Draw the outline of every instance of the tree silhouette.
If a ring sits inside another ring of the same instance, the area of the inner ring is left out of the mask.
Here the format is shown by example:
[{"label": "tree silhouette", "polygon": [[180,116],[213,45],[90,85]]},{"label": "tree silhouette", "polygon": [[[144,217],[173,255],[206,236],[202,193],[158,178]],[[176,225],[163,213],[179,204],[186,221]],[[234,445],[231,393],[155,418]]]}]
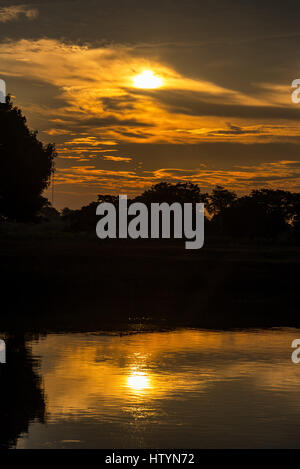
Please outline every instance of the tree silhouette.
[{"label": "tree silhouette", "polygon": [[7,449],[15,446],[20,435],[28,432],[29,424],[35,420],[42,423],[45,419],[45,404],[43,391],[41,385],[41,381],[37,373],[36,366],[26,342],[23,334],[11,334],[6,340],[7,356],[7,363],[0,365],[0,377],[1,381],[0,394],[0,413],[1,417],[0,436],[0,449]]},{"label": "tree silhouette", "polygon": [[41,209],[38,213],[38,214],[40,221],[45,221],[47,222],[52,221],[56,221],[60,219],[60,212],[53,207],[51,203],[48,199],[44,198],[43,205]]},{"label": "tree silhouette", "polygon": [[141,196],[136,197],[136,201],[142,202],[146,204],[151,203],[161,203],[165,202],[171,204],[175,202],[184,203],[194,203],[205,202],[208,194],[202,194],[198,185],[189,182],[172,184],[167,182],[162,182],[152,186],[149,190],[148,188]]},{"label": "tree silhouette", "polygon": [[41,195],[44,189],[48,187],[56,153],[54,145],[50,144],[44,146],[37,138],[37,132],[29,130],[21,110],[13,106],[10,97],[7,97],[6,103],[0,105],[0,216],[5,219],[23,222],[33,220],[38,212],[42,207],[45,200]]},{"label": "tree silhouette", "polygon": [[227,208],[231,206],[237,198],[237,196],[234,191],[230,191],[219,185],[218,185],[213,189],[212,194],[207,197],[207,203],[206,208],[208,212],[212,215],[217,215]]},{"label": "tree silhouette", "polygon": [[250,196],[255,203],[260,206],[264,207],[268,214],[276,215],[282,217],[285,221],[289,223],[293,223],[294,219],[299,212],[299,194],[290,192],[289,191],[268,189],[263,188],[258,190],[252,190]]},{"label": "tree silhouette", "polygon": [[96,211],[98,204],[97,202],[93,202],[77,210],[72,210],[68,208],[64,208],[62,212],[62,220],[65,224],[67,230],[74,231],[94,231],[97,222]]},{"label": "tree silhouette", "polygon": [[[276,206],[273,210],[269,210],[267,203],[258,203],[256,197],[251,195],[238,198],[234,203],[220,212],[214,217],[213,221],[217,226],[219,235],[223,235],[230,236],[237,239],[244,238],[274,238],[287,229],[287,225],[284,216]],[[221,230],[219,221],[220,217],[222,221]]]},{"label": "tree silhouette", "polygon": [[[174,184],[165,181],[154,185],[133,199],[128,199],[128,205],[133,202],[144,202],[149,208],[151,203],[166,203],[170,204],[177,203],[182,204],[203,202],[207,211],[211,216],[210,220],[206,218],[205,223],[206,235],[220,238],[225,236],[236,240],[241,239],[260,239],[275,240],[284,237],[287,241],[292,240],[300,243],[300,194],[282,190],[262,189],[252,190],[251,194],[238,197],[234,192],[217,185],[210,194],[202,193],[198,185],[193,183],[181,182]],[[109,202],[113,204],[118,212],[118,197],[111,195],[98,195],[98,202],[94,202],[77,210],[64,209],[62,213],[62,220],[67,229],[74,231],[94,231],[97,221],[96,210],[98,203]],[[171,213],[171,232],[172,234],[173,213]],[[149,226],[151,226],[151,215],[149,210]]]}]

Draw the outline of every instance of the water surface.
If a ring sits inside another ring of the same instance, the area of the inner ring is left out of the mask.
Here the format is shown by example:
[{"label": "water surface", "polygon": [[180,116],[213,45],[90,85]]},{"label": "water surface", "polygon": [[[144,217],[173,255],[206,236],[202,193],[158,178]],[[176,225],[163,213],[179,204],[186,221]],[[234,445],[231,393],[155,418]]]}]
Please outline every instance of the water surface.
[{"label": "water surface", "polygon": [[300,366],[291,362],[291,342],[296,338],[300,338],[300,331],[295,329],[236,331],[213,331],[187,329],[170,332],[159,332],[128,335],[92,333],[77,334],[51,334],[26,343],[28,355],[34,358],[33,367],[41,378],[40,386],[45,404],[44,419],[30,419],[28,429],[18,436],[15,447],[22,448],[195,448],[300,447]]}]

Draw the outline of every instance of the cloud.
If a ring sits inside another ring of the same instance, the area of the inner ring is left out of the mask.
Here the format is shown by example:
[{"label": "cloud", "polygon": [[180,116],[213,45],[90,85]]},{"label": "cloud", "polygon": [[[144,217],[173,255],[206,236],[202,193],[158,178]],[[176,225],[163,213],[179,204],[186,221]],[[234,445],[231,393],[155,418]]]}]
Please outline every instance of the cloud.
[{"label": "cloud", "polygon": [[83,137],[75,138],[69,141],[64,142],[65,145],[70,145],[74,146],[75,145],[84,146],[85,148],[90,147],[96,147],[104,145],[109,146],[113,146],[117,144],[116,142],[112,140],[98,139],[97,138],[92,136],[87,136],[89,137]]},{"label": "cloud", "polygon": [[172,168],[166,169],[160,169],[153,172],[154,177],[161,180],[182,181],[192,181],[203,187],[210,189],[218,184],[240,191],[250,190],[257,187],[282,188],[288,190],[300,190],[300,161],[290,161],[282,160],[277,162],[264,163],[257,165],[236,166],[229,170],[202,168],[188,170]]},{"label": "cloud", "polygon": [[272,162],[255,165],[236,166],[231,169],[213,169],[209,168],[204,165],[194,169],[174,168],[164,168],[151,171],[146,171],[138,172],[134,170],[130,171],[108,170],[100,169],[93,165],[77,166],[72,166],[69,168],[58,169],[56,177],[56,184],[75,184],[94,186],[96,191],[104,189],[110,193],[114,193],[117,188],[127,189],[129,194],[136,194],[150,186],[158,182],[167,180],[173,182],[191,181],[198,184],[204,190],[211,190],[215,185],[219,184],[239,192],[248,192],[252,189],[259,187],[280,188],[288,190],[300,190],[300,161],[294,161],[282,160],[277,162]]},{"label": "cloud", "polygon": [[102,159],[107,160],[115,162],[124,162],[128,163],[133,160],[129,157],[124,157],[108,155],[103,155]]},{"label": "cloud", "polygon": [[[10,41],[0,44],[0,74],[9,71],[10,76],[50,86],[56,91],[56,99],[43,97],[41,92],[41,98],[46,100],[42,105],[40,101],[27,105],[26,113],[34,114],[36,121],[47,120],[55,130],[53,134],[63,136],[63,132],[78,133],[88,132],[93,136],[100,136],[120,142],[132,142],[192,144],[213,139],[223,141],[231,140],[249,143],[267,138],[272,139],[294,138],[299,134],[300,126],[299,122],[300,108],[291,105],[289,92],[283,103],[283,88],[279,85],[274,87],[264,84],[253,86],[251,95],[224,87],[199,77],[190,78],[156,59],[142,57],[136,47],[115,44],[104,46],[83,46],[68,44],[52,39]],[[134,88],[133,78],[145,69],[150,69],[163,79],[163,85],[160,89],[146,90]],[[286,125],[282,127],[282,120]]]},{"label": "cloud", "polygon": [[4,7],[0,7],[0,22],[3,23],[19,20],[20,18],[24,17],[29,20],[32,20],[37,18],[39,13],[37,9],[35,8],[30,8],[29,6],[23,5],[11,5],[13,6]]},{"label": "cloud", "polygon": [[[66,194],[73,194],[71,203],[80,206],[80,199],[84,196],[87,203],[96,199],[97,193],[116,194],[124,193],[131,197],[139,194],[154,184],[167,180],[173,183],[185,181],[196,183],[200,186],[202,192],[210,191],[218,184],[235,191],[241,195],[261,187],[294,191],[300,191],[300,161],[283,160],[257,164],[235,165],[227,169],[217,169],[204,164],[192,169],[188,169],[180,167],[168,167],[146,171],[140,168],[127,171],[115,169],[102,169],[90,164],[82,165],[78,164],[74,165],[74,161],[79,162],[86,160],[80,158],[76,160],[70,160],[71,164],[69,168],[57,168],[55,176],[55,189],[56,199],[61,207],[65,206]],[[112,165],[117,164],[111,161]]]},{"label": "cloud", "polygon": [[[203,79],[199,70],[192,78],[156,57],[144,56],[144,49],[117,44],[83,46],[52,39],[10,41],[0,42],[0,75],[7,78],[8,91],[17,95],[17,104],[23,109],[31,127],[40,129],[48,139],[49,135],[55,138],[59,157],[55,181],[58,191],[71,193],[77,190],[87,193],[101,191],[134,194],[140,192],[154,183],[166,179],[173,181],[194,181],[207,191],[218,183],[239,191],[264,185],[299,190],[299,168],[283,161],[297,159],[300,137],[300,107],[291,104],[289,91],[279,84],[257,83],[247,89],[247,93]],[[132,78],[146,69],[150,69],[164,80],[161,89],[150,90],[135,89]],[[261,162],[280,160],[279,166]],[[237,167],[237,161],[246,163],[244,167]],[[29,96],[30,82],[35,92]],[[278,145],[271,150],[269,144]],[[255,145],[261,145],[259,151]],[[132,155],[132,159],[123,155]]]},{"label": "cloud", "polygon": [[262,134],[264,130],[264,127],[257,128],[249,127],[243,127],[236,125],[232,125],[229,121],[227,124],[227,128],[223,129],[216,129],[207,133],[207,135],[216,136],[220,136],[220,135],[224,136],[245,135],[253,135]]},{"label": "cloud", "polygon": [[137,97],[134,97],[129,94],[126,94],[126,95],[118,97],[105,97],[101,99],[102,105],[104,110],[107,111],[133,110],[134,108],[134,104],[136,104],[138,99]]},{"label": "cloud", "polygon": [[[196,90],[190,90],[159,90],[146,92],[142,90],[142,94],[155,97],[167,111],[171,113],[185,115],[186,117],[193,116],[201,118],[207,116],[222,117],[226,118],[230,117],[242,119],[288,119],[292,120],[299,119],[300,115],[300,106],[296,107],[291,105],[290,93],[286,92],[284,103],[278,104],[275,100],[274,96],[272,101],[268,93],[260,99],[248,99],[239,94],[233,95],[227,94],[224,96],[217,96],[213,97]],[[278,101],[282,99],[280,94]],[[134,93],[139,93],[135,90]]]}]

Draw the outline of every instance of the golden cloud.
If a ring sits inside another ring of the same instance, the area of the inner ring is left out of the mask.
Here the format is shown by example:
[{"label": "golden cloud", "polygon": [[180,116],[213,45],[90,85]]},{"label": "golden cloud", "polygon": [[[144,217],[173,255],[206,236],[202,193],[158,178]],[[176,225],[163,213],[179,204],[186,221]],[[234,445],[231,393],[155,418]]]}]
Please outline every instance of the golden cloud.
[{"label": "golden cloud", "polygon": [[35,8],[30,8],[29,6],[23,5],[11,5],[13,6],[1,7],[0,10],[0,22],[3,23],[14,21],[18,20],[20,17],[24,17],[30,20],[36,19],[39,13],[37,9]]},{"label": "golden cloud", "polygon": [[[49,134],[63,136],[74,132],[79,138],[72,141],[74,145],[87,143],[96,145],[99,137],[118,142],[142,142],[195,143],[202,141],[237,141],[250,142],[273,137],[293,137],[298,135],[300,127],[295,117],[295,122],[282,125],[285,118],[289,118],[289,112],[296,112],[294,108],[288,109],[289,95],[283,100],[283,87],[279,85],[275,88],[265,84],[256,87],[257,95],[250,95],[234,90],[229,89],[203,79],[186,77],[170,67],[151,58],[141,57],[134,47],[119,45],[112,45],[105,47],[93,47],[68,44],[52,39],[42,39],[35,41],[28,40],[12,41],[0,43],[1,73],[42,82],[57,88],[57,94],[62,106],[54,106],[50,99],[44,106],[34,103],[27,108],[29,113],[49,119],[49,123],[55,123],[55,129],[50,126]],[[157,89],[140,89],[135,87],[133,79],[145,70],[151,70],[162,79],[162,85]],[[263,116],[265,112],[275,116],[274,119]],[[278,121],[282,109],[282,117],[278,126]],[[88,137],[79,137],[88,132]],[[229,118],[231,127],[227,127]]]},{"label": "golden cloud", "polygon": [[283,161],[264,163],[259,165],[247,166],[237,166],[230,170],[217,170],[209,169],[204,166],[190,170],[181,168],[167,168],[150,171],[144,171],[140,173],[133,170],[129,171],[110,170],[98,169],[93,165],[77,166],[72,166],[69,168],[62,168],[57,170],[56,181],[56,185],[77,184],[86,185],[94,188],[95,192],[105,190],[109,193],[114,193],[117,189],[127,190],[127,194],[134,195],[150,186],[163,180],[167,180],[171,182],[188,181],[199,184],[203,191],[212,189],[215,185],[219,184],[239,192],[244,192],[259,187],[279,188],[300,191],[300,162],[296,161]]}]

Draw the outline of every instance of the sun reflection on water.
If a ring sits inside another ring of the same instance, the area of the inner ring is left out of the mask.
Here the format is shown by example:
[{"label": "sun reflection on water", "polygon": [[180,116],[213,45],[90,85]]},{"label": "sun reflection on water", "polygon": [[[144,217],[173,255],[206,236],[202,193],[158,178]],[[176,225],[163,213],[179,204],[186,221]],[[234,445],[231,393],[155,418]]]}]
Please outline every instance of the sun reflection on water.
[{"label": "sun reflection on water", "polygon": [[151,388],[150,379],[145,373],[141,372],[133,372],[129,377],[128,375],[127,384],[127,385],[131,390],[141,392],[139,391],[144,391],[150,388]]},{"label": "sun reflection on water", "polygon": [[[287,358],[285,348],[287,343],[285,333],[271,332],[250,333],[242,332],[215,332],[195,330],[184,330],[167,333],[157,333],[126,336],[121,338],[79,334],[70,334],[65,336],[49,335],[46,340],[33,343],[33,354],[43,357],[40,373],[43,378],[47,403],[48,419],[73,418],[77,415],[89,417],[94,415],[103,417],[124,408],[128,409],[142,404],[148,409],[160,402],[179,401],[197,395],[207,395],[216,383],[252,377],[259,387],[281,389],[299,385],[298,369],[282,365],[282,357]],[[161,411],[156,407],[156,413]]]},{"label": "sun reflection on water", "polygon": [[[39,373],[42,377],[47,410],[47,426],[37,423],[33,425],[28,439],[20,438],[20,446],[40,447],[50,442],[54,445],[79,445],[78,441],[91,447],[168,447],[198,445],[200,440],[204,447],[210,447],[218,442],[229,446],[237,441],[243,446],[246,441],[254,445],[268,434],[275,447],[278,442],[276,438],[286,432],[285,420],[291,422],[292,437],[299,426],[300,412],[299,385],[300,381],[299,368],[292,363],[287,348],[297,332],[287,329],[267,331],[219,331],[181,330],[168,332],[139,334],[119,337],[100,334],[83,334],[49,335],[45,338],[31,343],[33,357],[40,357]],[[275,422],[283,431],[271,433]],[[261,424],[263,416],[266,427]]]}]

